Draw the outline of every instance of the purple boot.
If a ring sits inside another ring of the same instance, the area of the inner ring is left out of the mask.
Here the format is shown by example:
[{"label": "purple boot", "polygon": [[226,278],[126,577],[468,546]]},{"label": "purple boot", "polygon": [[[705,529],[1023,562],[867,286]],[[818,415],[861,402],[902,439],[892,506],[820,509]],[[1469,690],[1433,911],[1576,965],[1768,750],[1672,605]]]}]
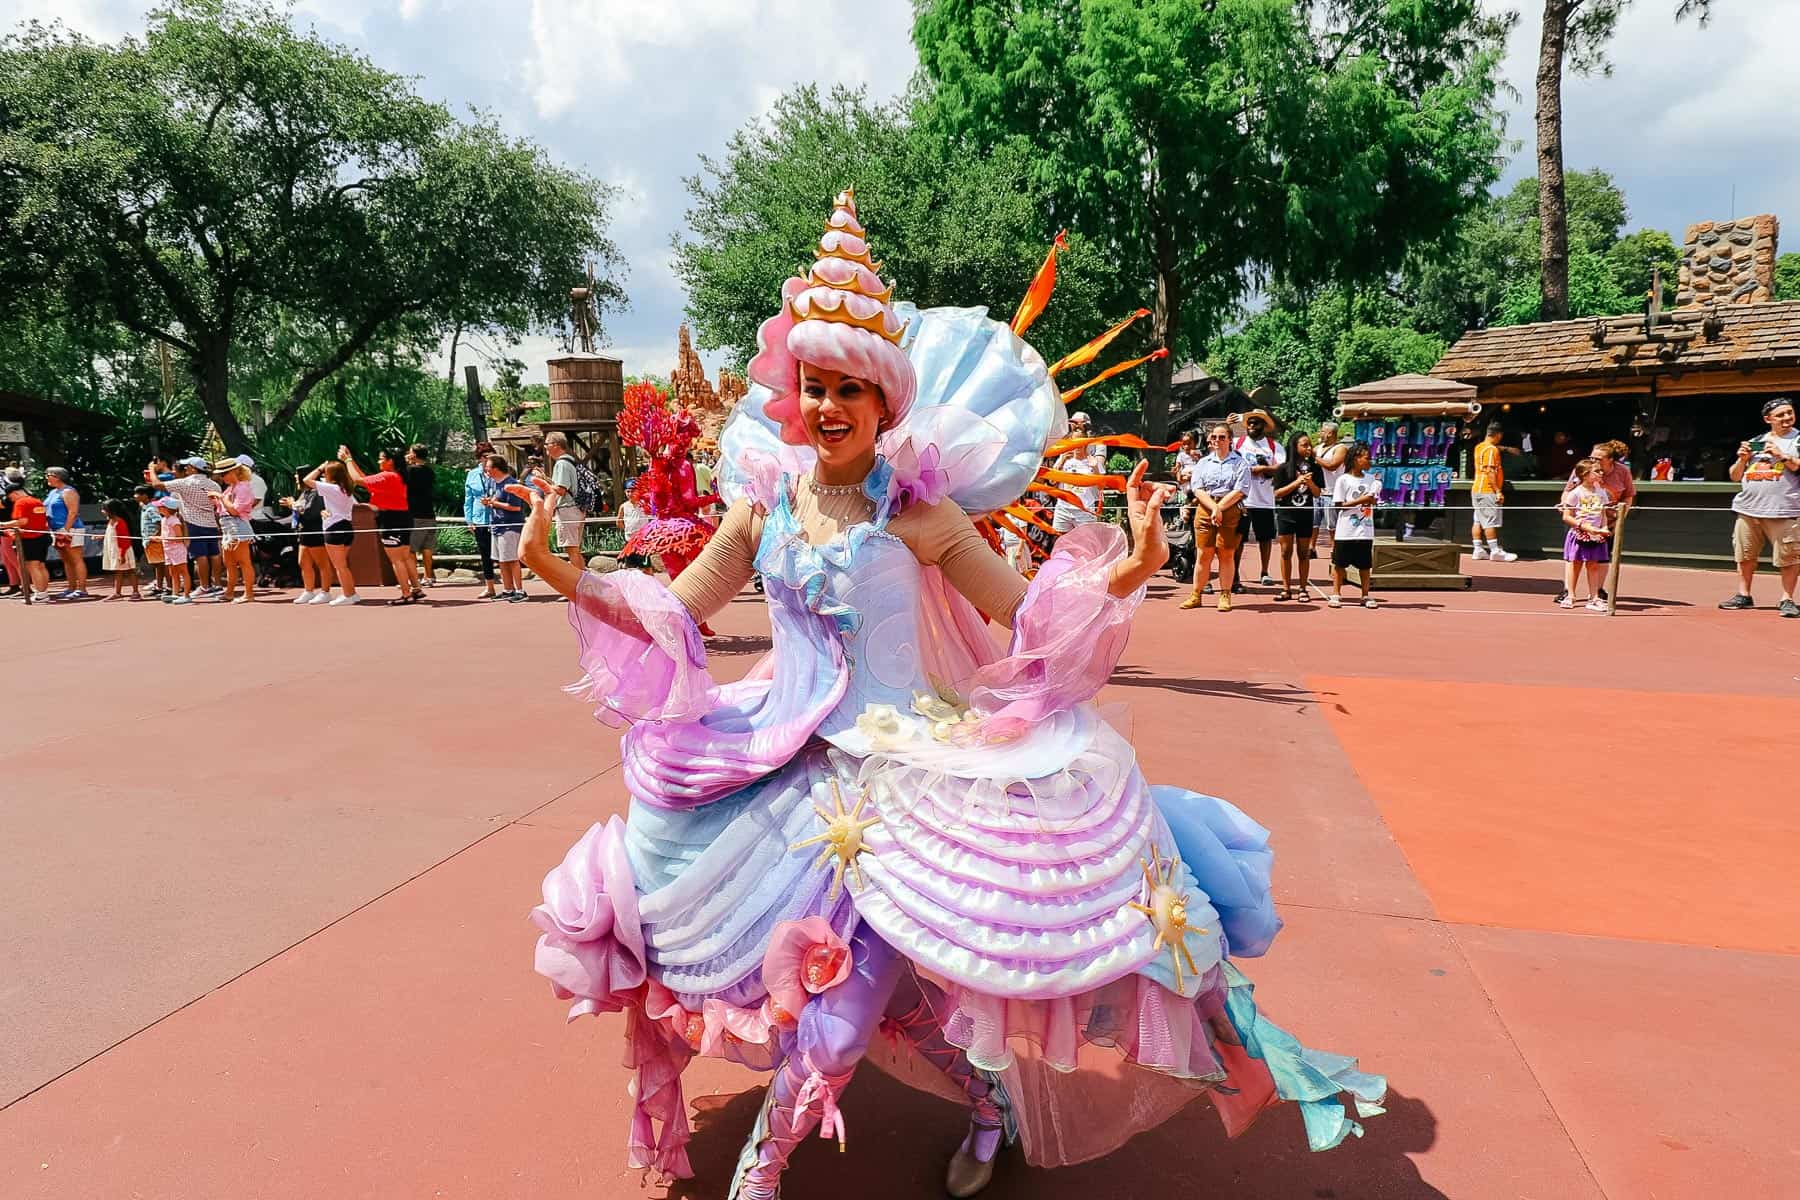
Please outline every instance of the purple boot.
[{"label": "purple boot", "polygon": [[767,1093],[755,1127],[739,1161],[728,1200],[776,1200],[781,1176],[793,1151],[814,1128],[822,1125],[822,1136],[844,1142],[845,1126],[837,1104],[881,1019],[900,976],[898,955],[871,931],[863,929],[851,937],[852,969],[846,981],[812,998],[801,1012],[796,1030]]},{"label": "purple boot", "polygon": [[1000,1145],[1016,1139],[1016,1131],[1011,1127],[1007,1096],[997,1077],[973,1066],[962,1049],[945,1039],[931,1000],[942,998],[935,987],[908,974],[898,987],[884,1024],[903,1036],[927,1060],[963,1089],[971,1107],[968,1130],[947,1169],[946,1192],[959,1200],[976,1195],[990,1182]]}]

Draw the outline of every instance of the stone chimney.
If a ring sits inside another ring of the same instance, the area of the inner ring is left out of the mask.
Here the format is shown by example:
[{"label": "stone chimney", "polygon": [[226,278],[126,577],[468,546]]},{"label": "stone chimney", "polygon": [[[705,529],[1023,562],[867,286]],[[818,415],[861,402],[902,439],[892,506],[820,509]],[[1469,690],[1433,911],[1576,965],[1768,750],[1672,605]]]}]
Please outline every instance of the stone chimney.
[{"label": "stone chimney", "polygon": [[1771,302],[1774,291],[1774,264],[1777,253],[1779,222],[1775,216],[1767,214],[1723,222],[1703,222],[1687,227],[1679,272],[1677,306],[1698,306],[1708,304],[1753,304]]}]

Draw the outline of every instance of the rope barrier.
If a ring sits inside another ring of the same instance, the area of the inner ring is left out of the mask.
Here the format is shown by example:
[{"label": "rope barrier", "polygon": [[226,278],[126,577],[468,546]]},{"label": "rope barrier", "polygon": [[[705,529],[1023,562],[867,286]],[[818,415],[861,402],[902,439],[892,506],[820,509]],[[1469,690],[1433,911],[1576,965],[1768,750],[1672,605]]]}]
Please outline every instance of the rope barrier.
[{"label": "rope barrier", "polygon": [[[367,526],[355,529],[354,533],[374,535],[408,533],[429,530],[494,528],[494,526],[471,525],[463,518],[443,517],[431,525],[411,525],[404,527],[389,527]],[[279,531],[257,530],[249,540],[296,537],[306,534],[321,536],[329,530],[309,531],[284,529]],[[212,534],[186,535],[178,538],[158,535],[159,540],[188,542],[200,538],[219,540],[226,535],[216,527]],[[585,525],[619,525],[623,519],[616,516],[584,517],[581,523]],[[133,535],[133,542],[141,542],[145,540],[141,535]],[[523,529],[522,524],[504,527]],[[341,527],[332,527],[333,532]]]}]

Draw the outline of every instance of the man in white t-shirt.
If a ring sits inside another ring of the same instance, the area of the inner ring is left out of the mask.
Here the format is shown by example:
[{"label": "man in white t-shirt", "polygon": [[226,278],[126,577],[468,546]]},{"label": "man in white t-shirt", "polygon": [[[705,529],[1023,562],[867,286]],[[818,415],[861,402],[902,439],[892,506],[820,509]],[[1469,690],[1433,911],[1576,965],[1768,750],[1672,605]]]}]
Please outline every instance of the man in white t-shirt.
[{"label": "man in white t-shirt", "polygon": [[1741,443],[1728,475],[1741,486],[1732,506],[1736,515],[1733,537],[1733,548],[1740,579],[1739,591],[1718,606],[1728,610],[1754,608],[1751,588],[1763,545],[1769,544],[1780,579],[1782,596],[1777,609],[1783,618],[1800,618],[1800,603],[1795,594],[1800,584],[1800,434],[1796,430],[1795,403],[1787,396],[1766,401],[1761,411],[1769,431]]},{"label": "man in white t-shirt", "polygon": [[[1315,460],[1323,471],[1323,493],[1315,502],[1315,528],[1328,544],[1335,536],[1333,512],[1331,498],[1336,481],[1343,474],[1345,454],[1349,447],[1349,443],[1341,441],[1338,421],[1328,420],[1321,424],[1314,439]],[[1315,536],[1315,552],[1324,548],[1319,545],[1320,537]]]},{"label": "man in white t-shirt", "polygon": [[[1275,420],[1267,411],[1257,409],[1244,415],[1245,433],[1235,440],[1233,450],[1244,458],[1249,468],[1248,486],[1243,503],[1250,529],[1254,532],[1259,549],[1261,586],[1274,586],[1269,573],[1271,555],[1276,539],[1273,475],[1286,458],[1284,450],[1274,437]],[[1244,544],[1240,541],[1237,551],[1238,565],[1236,590],[1243,590],[1241,564]]]}]

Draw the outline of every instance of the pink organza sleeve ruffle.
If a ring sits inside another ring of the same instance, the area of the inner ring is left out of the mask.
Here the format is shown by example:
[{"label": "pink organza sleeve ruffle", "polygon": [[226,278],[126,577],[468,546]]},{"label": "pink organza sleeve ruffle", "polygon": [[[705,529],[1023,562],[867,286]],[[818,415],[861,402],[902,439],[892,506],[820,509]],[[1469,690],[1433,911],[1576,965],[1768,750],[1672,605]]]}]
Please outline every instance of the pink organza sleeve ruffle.
[{"label": "pink organza sleeve ruffle", "polygon": [[606,574],[584,573],[568,615],[578,640],[583,678],[566,689],[594,701],[598,720],[616,726],[627,723],[694,720],[717,705],[717,686],[708,673],[703,639],[686,606],[658,581],[638,571],[622,570]]},{"label": "pink organza sleeve ruffle", "polygon": [[543,881],[543,902],[531,911],[531,919],[541,932],[535,955],[535,970],[550,980],[558,998],[575,1000],[569,1018],[605,1011],[619,1011],[646,981],[646,950],[640,922],[634,879],[624,847],[624,823],[615,815],[604,825],[594,824]]},{"label": "pink organza sleeve ruffle", "polygon": [[1110,594],[1112,567],[1127,555],[1126,537],[1116,526],[1093,522],[1076,528],[1059,537],[1054,554],[1040,567],[1014,617],[1008,655],[978,671],[971,682],[968,704],[986,720],[1033,721],[1093,697],[1110,676],[1128,641],[1132,617],[1146,592],[1142,586],[1124,598]]}]

